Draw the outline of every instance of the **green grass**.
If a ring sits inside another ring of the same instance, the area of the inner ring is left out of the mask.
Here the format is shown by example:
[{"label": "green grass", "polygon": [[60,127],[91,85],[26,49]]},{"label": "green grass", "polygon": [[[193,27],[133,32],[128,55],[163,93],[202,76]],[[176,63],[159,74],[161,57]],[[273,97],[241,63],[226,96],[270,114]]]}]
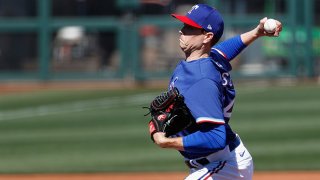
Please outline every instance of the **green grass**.
[{"label": "green grass", "polygon": [[[149,138],[147,124],[149,118],[142,115],[147,112],[141,106],[147,106],[152,98],[162,91],[145,89],[144,90],[116,91],[104,91],[100,90],[92,91],[65,91],[28,93],[5,95],[0,96],[0,173],[47,173],[127,171],[175,171],[179,170],[187,171],[182,158],[175,150],[160,149],[153,144]],[[257,88],[239,87],[237,99],[231,122],[233,129],[239,134],[253,156],[256,170],[320,170],[320,164],[320,86],[305,86],[303,87],[263,87]]]},{"label": "green grass", "polygon": [[239,89],[237,101],[234,111],[231,124],[241,136],[243,140],[253,156],[256,169],[261,170],[309,170],[320,169],[320,115],[320,101],[319,86],[306,86],[302,87],[275,87],[271,88],[243,89]]}]

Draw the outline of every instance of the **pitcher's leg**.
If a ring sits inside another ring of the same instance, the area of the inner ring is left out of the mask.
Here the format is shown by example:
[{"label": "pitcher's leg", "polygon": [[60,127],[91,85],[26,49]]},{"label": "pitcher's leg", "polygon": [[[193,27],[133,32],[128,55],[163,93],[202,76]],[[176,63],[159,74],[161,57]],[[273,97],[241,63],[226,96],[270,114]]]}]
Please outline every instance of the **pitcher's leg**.
[{"label": "pitcher's leg", "polygon": [[184,179],[186,180],[203,180],[212,179],[211,177],[218,174],[220,171],[224,169],[227,162],[225,161],[220,161],[218,162],[213,162],[207,165],[200,169],[195,171],[189,175],[189,176]]}]

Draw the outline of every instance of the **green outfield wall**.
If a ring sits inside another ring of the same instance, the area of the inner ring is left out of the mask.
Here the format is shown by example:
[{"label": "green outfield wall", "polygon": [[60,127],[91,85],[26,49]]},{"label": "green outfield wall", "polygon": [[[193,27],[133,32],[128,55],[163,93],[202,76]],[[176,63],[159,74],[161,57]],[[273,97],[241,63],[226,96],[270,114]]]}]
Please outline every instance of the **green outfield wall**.
[{"label": "green outfield wall", "polygon": [[[45,81],[71,79],[94,79],[98,80],[109,79],[133,79],[139,81],[157,78],[167,78],[177,61],[184,57],[172,49],[180,50],[173,40],[181,25],[170,17],[169,13],[176,9],[181,9],[192,6],[192,2],[186,1],[184,5],[173,2],[160,4],[161,13],[152,14],[153,6],[148,6],[141,1],[126,1],[118,0],[110,1],[110,6],[115,10],[115,14],[97,15],[86,15],[85,11],[90,7],[84,8],[88,4],[84,4],[80,15],[68,16],[64,15],[56,16],[57,3],[51,0],[34,0],[34,16],[4,17],[0,18],[0,40],[9,37],[17,38],[14,44],[10,42],[7,46],[11,50],[9,56],[3,56],[0,60],[4,65],[0,67],[0,80],[40,80]],[[296,0],[264,0],[256,6],[259,11],[248,11],[252,5],[252,1],[242,1],[241,7],[237,2],[228,1],[204,0],[199,2],[208,3],[220,9],[225,18],[226,30],[224,38],[252,29],[262,17],[274,17],[283,22],[283,33],[279,39],[263,39],[255,44],[255,48],[249,48],[240,57],[240,63],[234,70],[235,75],[241,77],[251,76],[260,77],[313,77],[319,75],[319,28],[315,26],[316,6],[317,0],[300,1]],[[64,43],[59,41],[59,32],[65,27],[77,27],[84,30],[86,37],[80,43],[72,44]],[[35,42],[22,44],[21,36],[33,37]],[[29,49],[33,51],[34,55],[30,57],[23,55]],[[105,46],[98,46],[102,40]],[[14,65],[8,67],[9,62]],[[263,71],[263,69],[270,69],[270,71]]]}]

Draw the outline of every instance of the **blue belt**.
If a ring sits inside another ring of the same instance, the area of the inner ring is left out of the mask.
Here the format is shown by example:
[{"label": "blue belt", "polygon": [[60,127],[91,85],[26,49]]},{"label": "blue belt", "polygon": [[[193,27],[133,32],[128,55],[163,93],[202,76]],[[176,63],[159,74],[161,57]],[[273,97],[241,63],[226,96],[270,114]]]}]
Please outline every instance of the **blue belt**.
[{"label": "blue belt", "polygon": [[[240,145],[240,139],[237,135],[235,138],[235,139],[228,144],[230,152],[234,150],[234,149]],[[197,163],[202,165],[203,166],[204,166],[210,163],[210,161],[206,158],[201,158],[194,161],[198,162]],[[189,160],[185,161],[186,165],[190,168],[196,168],[195,166],[191,164]]]},{"label": "blue belt", "polygon": [[234,140],[229,143],[229,146],[230,152],[234,150],[234,149],[240,145],[240,139],[237,135]]}]

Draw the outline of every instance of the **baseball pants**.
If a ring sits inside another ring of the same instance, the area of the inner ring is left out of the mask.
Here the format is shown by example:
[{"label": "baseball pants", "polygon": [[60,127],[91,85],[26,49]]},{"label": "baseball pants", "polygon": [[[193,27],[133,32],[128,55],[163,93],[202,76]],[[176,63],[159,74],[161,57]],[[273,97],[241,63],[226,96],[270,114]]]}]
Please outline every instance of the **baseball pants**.
[{"label": "baseball pants", "polygon": [[196,167],[191,169],[191,174],[184,179],[187,180],[252,180],[253,172],[253,162],[252,157],[249,152],[243,144],[240,139],[240,143],[234,150],[230,152],[228,146],[224,149],[222,153],[224,158],[217,160],[211,161],[209,156],[208,160],[210,161],[208,165]]}]

